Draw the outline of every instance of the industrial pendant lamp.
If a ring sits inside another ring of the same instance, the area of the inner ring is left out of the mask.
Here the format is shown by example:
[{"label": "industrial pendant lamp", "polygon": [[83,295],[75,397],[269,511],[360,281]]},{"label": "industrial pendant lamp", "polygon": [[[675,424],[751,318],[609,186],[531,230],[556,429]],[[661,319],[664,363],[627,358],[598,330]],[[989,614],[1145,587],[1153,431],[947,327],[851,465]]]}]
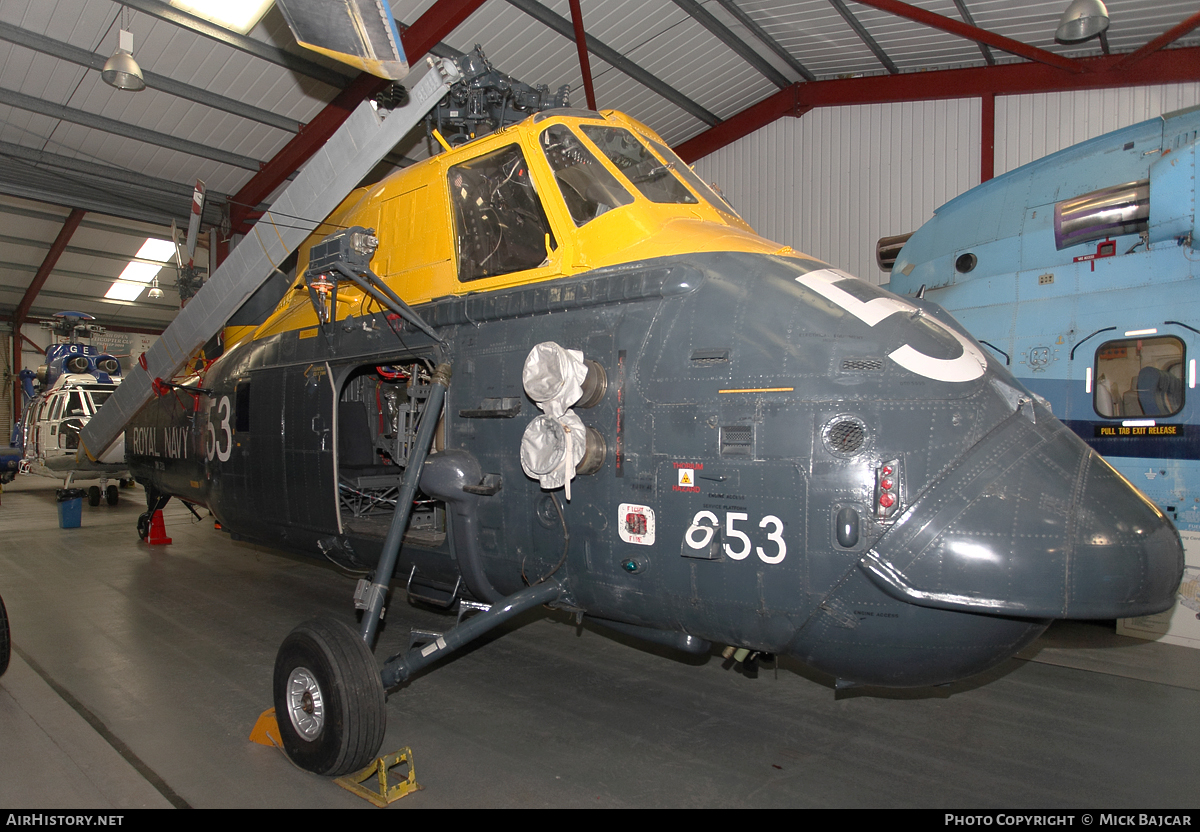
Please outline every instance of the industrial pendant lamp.
[{"label": "industrial pendant lamp", "polygon": [[163,293],[159,285],[157,275],[151,280],[151,287],[147,294],[149,299],[157,299],[163,297]]},{"label": "industrial pendant lamp", "polygon": [[1100,0],[1073,0],[1061,17],[1055,36],[1057,42],[1065,44],[1080,43],[1104,34],[1109,26],[1109,17],[1105,4]]},{"label": "industrial pendant lamp", "polygon": [[[146,86],[141,69],[132,55],[133,49],[133,35],[126,27],[128,23],[124,21],[119,33],[119,44],[117,49],[103,67],[101,74],[102,80],[109,85],[121,90],[140,91]],[[123,7],[122,16],[126,12]]]}]

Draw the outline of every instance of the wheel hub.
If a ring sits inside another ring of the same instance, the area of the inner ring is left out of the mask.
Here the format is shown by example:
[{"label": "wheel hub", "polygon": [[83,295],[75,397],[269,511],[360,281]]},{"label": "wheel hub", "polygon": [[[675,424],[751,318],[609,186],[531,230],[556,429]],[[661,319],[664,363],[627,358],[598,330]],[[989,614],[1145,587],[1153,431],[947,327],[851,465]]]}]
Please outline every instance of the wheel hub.
[{"label": "wheel hub", "polygon": [[299,737],[306,742],[312,742],[321,734],[325,721],[324,703],[321,690],[312,671],[304,667],[296,667],[290,675],[287,686],[287,705],[288,715]]}]

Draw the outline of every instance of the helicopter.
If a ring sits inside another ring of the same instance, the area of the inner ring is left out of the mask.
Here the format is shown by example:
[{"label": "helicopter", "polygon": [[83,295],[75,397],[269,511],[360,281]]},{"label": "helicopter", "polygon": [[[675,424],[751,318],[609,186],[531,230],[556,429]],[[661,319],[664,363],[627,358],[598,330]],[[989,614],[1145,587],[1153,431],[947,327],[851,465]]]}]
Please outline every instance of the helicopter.
[{"label": "helicopter", "polygon": [[[524,610],[545,605],[653,643],[700,655],[722,644],[736,662],[785,653],[835,677],[837,685],[927,686],[969,677],[1008,659],[1058,619],[1135,617],[1169,608],[1184,568],[1180,539],[1169,518],[1106,463],[936,303],[899,296],[759,235],[646,126],[619,112],[547,107],[452,146],[431,123],[442,152],[349,194],[302,245],[281,299],[259,323],[225,329],[223,354],[185,376],[152,379],[154,394],[125,426],[126,461],[147,493],[148,517],[173,497],[207,507],[229,534],[363,571],[353,598],[360,624],[327,617],[299,624],[276,656],[273,696],[283,747],[298,766],[328,776],[356,771],[377,754],[386,721],[385,691]],[[381,619],[400,596],[459,613],[459,622],[379,664],[371,652]]]},{"label": "helicopter", "polygon": [[102,498],[111,506],[119,503],[119,488],[111,480],[133,482],[124,458],[124,441],[117,440],[95,460],[79,456],[80,434],[84,426],[117,388],[123,379],[121,363],[118,358],[82,341],[105,331],[90,314],[70,311],[55,313],[53,321],[44,321],[42,325],[62,341],[47,348],[46,363],[35,372],[25,370],[21,375],[25,414],[14,430],[12,446],[21,450],[20,472],[63,480],[63,489],[71,488],[75,480],[99,482],[86,490],[90,506],[99,506]]},{"label": "helicopter", "polygon": [[1158,505],[1179,529],[1186,551],[1186,569],[1177,604],[1162,614],[1118,620],[1118,632],[1200,648],[1200,411],[1196,397],[1196,351],[1200,344],[1200,303],[1193,288],[1197,244],[1194,177],[1200,109],[1190,108],[1128,126],[1059,151],[990,180],[945,204],[915,233],[879,243],[883,260],[892,260],[890,289],[904,295],[920,292],[954,314],[995,357],[1007,364],[1027,389],[1045,399],[1059,418]]}]

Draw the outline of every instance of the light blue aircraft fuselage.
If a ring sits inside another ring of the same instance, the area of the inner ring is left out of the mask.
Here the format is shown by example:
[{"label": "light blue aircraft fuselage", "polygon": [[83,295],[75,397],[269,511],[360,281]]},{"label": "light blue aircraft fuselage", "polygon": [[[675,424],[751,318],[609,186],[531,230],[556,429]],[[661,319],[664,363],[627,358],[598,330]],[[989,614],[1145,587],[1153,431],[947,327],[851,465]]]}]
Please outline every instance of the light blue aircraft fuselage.
[{"label": "light blue aircraft fuselage", "polygon": [[[927,298],[949,310],[979,341],[992,350],[1031,391],[1045,398],[1059,417],[1168,514],[1182,533],[1190,564],[1196,563],[1200,541],[1200,390],[1196,390],[1196,366],[1200,341],[1200,285],[1195,280],[1200,259],[1195,180],[1200,108],[1192,108],[1130,126],[1071,147],[992,179],[948,202],[904,244],[895,261],[889,288],[899,294],[917,294],[924,286]],[[1183,585],[1200,577],[1200,570],[1188,568]]]}]

